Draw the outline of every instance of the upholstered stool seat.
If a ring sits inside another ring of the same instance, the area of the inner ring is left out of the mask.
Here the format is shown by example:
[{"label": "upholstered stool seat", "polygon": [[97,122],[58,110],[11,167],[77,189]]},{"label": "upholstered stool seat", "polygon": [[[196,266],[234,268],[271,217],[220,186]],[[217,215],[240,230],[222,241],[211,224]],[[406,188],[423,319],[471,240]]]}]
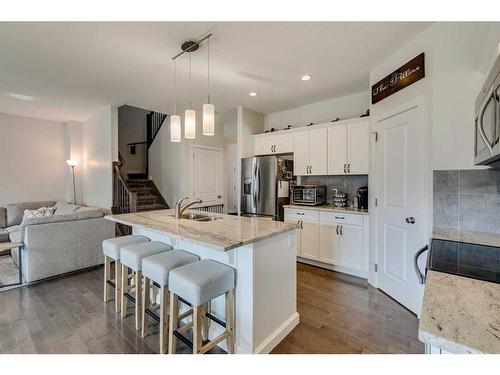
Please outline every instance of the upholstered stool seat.
[{"label": "upholstered stool seat", "polygon": [[[230,266],[211,260],[206,259],[171,270],[169,276],[168,285],[170,293],[169,348],[169,353],[175,353],[176,338],[188,325],[192,325],[193,333],[193,353],[203,353],[211,349],[219,342],[226,339],[228,353],[234,353],[233,321],[234,317],[234,304],[235,270]],[[225,332],[203,346],[201,331],[205,317],[210,317],[206,310],[207,303],[220,295],[225,295],[226,303],[226,315]],[[193,322],[177,329],[177,315],[179,298],[189,302],[193,308]]]},{"label": "upholstered stool seat", "polygon": [[102,245],[103,247],[103,254],[115,260],[120,260],[120,252],[121,248],[125,246],[137,244],[151,241],[147,237],[136,235],[128,235],[126,236],[118,237],[104,240]]},{"label": "upholstered stool seat", "polygon": [[[134,301],[135,305],[135,313],[136,329],[139,330],[142,322],[142,291],[143,287],[142,282],[142,259],[146,257],[168,251],[172,249],[172,246],[158,241],[152,241],[150,242],[145,242],[122,247],[120,253],[120,260],[122,264],[122,289],[121,302],[122,306],[121,311],[121,316],[125,318],[127,311],[127,299],[131,297],[128,290],[134,289],[135,293]],[[129,278],[134,278],[134,285],[129,285]],[[129,277],[129,270],[133,271]]]},{"label": "upholstered stool seat", "polygon": [[[146,337],[148,328],[148,314],[153,313],[153,306],[158,309],[160,333],[160,353],[166,353],[168,336],[168,277],[170,272],[174,269],[199,260],[199,256],[180,250],[172,250],[147,257],[142,259],[142,272],[144,280],[144,284],[142,310],[142,337]],[[160,287],[160,305],[151,304],[150,294],[151,282]],[[151,315],[157,319],[156,315]]]},{"label": "upholstered stool seat", "polygon": [[[121,248],[128,245],[132,245],[140,243],[149,242],[149,238],[137,235],[128,235],[104,240],[102,244],[104,257],[104,290],[103,297],[105,302],[110,301],[109,290],[110,287],[114,287],[115,291],[115,309],[116,313],[119,313],[121,309],[121,271],[120,254]],[[115,275],[114,282],[111,278],[111,261],[115,261]]]}]

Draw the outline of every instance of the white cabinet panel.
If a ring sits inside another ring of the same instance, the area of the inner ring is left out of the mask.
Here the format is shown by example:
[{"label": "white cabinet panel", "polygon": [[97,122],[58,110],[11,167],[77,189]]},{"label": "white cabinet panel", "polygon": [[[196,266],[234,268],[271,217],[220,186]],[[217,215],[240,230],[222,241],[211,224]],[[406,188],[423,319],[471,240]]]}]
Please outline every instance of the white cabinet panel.
[{"label": "white cabinet panel", "polygon": [[327,162],[328,144],[328,140],[327,129],[309,130],[309,169],[310,175],[325,175],[328,173]]},{"label": "white cabinet panel", "polygon": [[348,155],[347,157],[348,169],[349,174],[368,174],[369,168],[369,126],[368,122],[363,122],[349,125],[348,126],[347,142],[348,141],[347,147]]},{"label": "white cabinet panel", "polygon": [[333,175],[339,175],[346,174],[347,142],[346,144],[347,132],[347,127],[344,125],[339,125],[328,128],[328,174]]},{"label": "white cabinet panel", "polygon": [[301,237],[301,249],[300,253],[302,257],[313,259],[318,259],[319,235],[319,223],[317,222],[302,221],[300,225]]},{"label": "white cabinet panel", "polygon": [[362,271],[363,267],[363,231],[361,226],[349,225],[340,225],[340,238],[339,265],[348,268],[358,271]]},{"label": "white cabinet panel", "polygon": [[300,132],[296,132],[293,136],[294,163],[293,169],[294,175],[300,176],[301,175],[308,175],[309,159],[309,152],[310,154],[309,145],[309,131],[302,131]]},{"label": "white cabinet panel", "polygon": [[319,256],[318,260],[326,263],[333,264],[338,264],[339,252],[339,246],[340,244],[338,232],[338,224],[329,224],[321,223],[319,231]]},{"label": "white cabinet panel", "polygon": [[274,144],[273,153],[281,154],[284,153],[289,153],[293,152],[293,134],[284,134],[280,135],[276,135],[274,138],[273,136],[274,142],[273,140]]},{"label": "white cabinet panel", "polygon": [[296,232],[297,232],[296,237],[296,255],[299,256],[300,256],[301,244],[301,232],[299,225],[300,220],[296,219],[292,217],[285,217],[284,221],[285,223],[289,223],[297,226],[297,228],[299,228]]},{"label": "white cabinet panel", "polygon": [[254,154],[257,155],[265,155],[270,154],[272,153],[273,137],[270,137],[266,135],[264,136],[254,137]]}]

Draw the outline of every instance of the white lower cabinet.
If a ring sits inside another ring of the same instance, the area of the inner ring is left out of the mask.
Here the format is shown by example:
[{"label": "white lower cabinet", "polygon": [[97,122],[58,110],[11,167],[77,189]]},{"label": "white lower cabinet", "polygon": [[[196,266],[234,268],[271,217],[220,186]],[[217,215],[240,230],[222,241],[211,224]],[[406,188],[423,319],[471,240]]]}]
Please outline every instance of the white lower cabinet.
[{"label": "white lower cabinet", "polygon": [[293,208],[285,208],[285,222],[297,224],[298,228],[297,251],[297,257],[315,261],[315,264],[320,266],[324,265],[332,269],[362,277],[366,277],[368,269],[368,215],[341,213],[333,211],[322,211],[311,209],[300,210]]}]

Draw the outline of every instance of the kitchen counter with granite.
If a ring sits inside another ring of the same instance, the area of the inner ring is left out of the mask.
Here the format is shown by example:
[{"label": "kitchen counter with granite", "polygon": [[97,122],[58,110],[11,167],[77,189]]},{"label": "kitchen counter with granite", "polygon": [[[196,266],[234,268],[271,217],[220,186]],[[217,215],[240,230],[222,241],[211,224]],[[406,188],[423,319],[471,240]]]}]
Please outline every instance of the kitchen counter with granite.
[{"label": "kitchen counter with granite", "polygon": [[447,240],[470,243],[482,245],[500,247],[500,234],[494,233],[488,233],[476,231],[437,227],[433,228],[432,238],[438,239]]},{"label": "kitchen counter with granite", "polygon": [[473,353],[500,353],[500,284],[494,283],[428,270],[424,298],[418,333],[419,340],[426,344],[447,352],[460,354]]},{"label": "kitchen counter with granite", "polygon": [[314,206],[290,204],[291,205],[285,205],[282,207],[286,208],[301,209],[321,211],[326,211],[337,212],[350,213],[357,214],[368,215],[368,209],[361,209],[350,207],[344,207],[340,208],[332,205],[322,205]]},{"label": "kitchen counter with granite", "polygon": [[187,219],[175,219],[173,209],[165,210],[141,212],[106,216],[105,218],[112,221],[130,226],[143,228],[178,239],[190,242],[217,250],[226,251],[285,232],[296,229],[296,226],[282,222],[249,217],[199,212],[206,215],[220,217],[218,220],[201,222]]}]

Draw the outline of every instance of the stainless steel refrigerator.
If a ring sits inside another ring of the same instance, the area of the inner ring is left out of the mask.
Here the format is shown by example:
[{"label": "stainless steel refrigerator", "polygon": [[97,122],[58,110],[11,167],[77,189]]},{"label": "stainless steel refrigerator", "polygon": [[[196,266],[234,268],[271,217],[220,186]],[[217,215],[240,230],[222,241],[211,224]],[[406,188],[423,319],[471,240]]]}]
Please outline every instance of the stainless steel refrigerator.
[{"label": "stainless steel refrigerator", "polygon": [[285,159],[279,156],[257,156],[259,157],[244,158],[241,162],[241,215],[246,216],[260,216],[273,218],[275,220],[283,220],[284,212],[283,206],[290,203],[290,184],[293,178],[293,161]]}]

